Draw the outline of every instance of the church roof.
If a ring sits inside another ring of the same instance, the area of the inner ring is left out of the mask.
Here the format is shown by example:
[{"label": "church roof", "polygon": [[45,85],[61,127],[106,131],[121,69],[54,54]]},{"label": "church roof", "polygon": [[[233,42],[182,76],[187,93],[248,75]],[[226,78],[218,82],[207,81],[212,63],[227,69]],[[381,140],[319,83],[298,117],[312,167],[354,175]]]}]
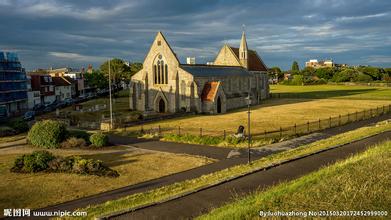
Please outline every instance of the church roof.
[{"label": "church roof", "polygon": [[[256,52],[257,51],[252,50],[248,50],[248,70],[251,71],[267,71],[267,67],[266,66]],[[238,58],[239,58],[239,48],[231,47],[229,46]]]},{"label": "church roof", "polygon": [[181,68],[191,74],[197,77],[201,77],[222,76],[249,76],[250,74],[251,73],[244,68],[239,66],[228,66],[208,65],[189,65],[181,64],[180,67]]},{"label": "church roof", "polygon": [[214,101],[215,96],[216,96],[219,84],[219,82],[216,82],[212,81],[214,82],[209,82],[205,83],[204,87],[201,94],[201,100],[204,101]]}]

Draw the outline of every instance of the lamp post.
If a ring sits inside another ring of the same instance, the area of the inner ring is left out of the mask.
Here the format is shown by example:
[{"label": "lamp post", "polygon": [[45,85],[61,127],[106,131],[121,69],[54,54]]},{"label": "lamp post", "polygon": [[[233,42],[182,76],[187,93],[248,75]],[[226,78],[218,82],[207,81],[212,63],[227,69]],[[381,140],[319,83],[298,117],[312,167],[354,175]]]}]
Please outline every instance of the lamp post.
[{"label": "lamp post", "polygon": [[111,68],[110,64],[111,60],[110,59],[108,63],[109,73],[109,93],[110,115],[110,130],[112,130],[113,126],[113,116],[112,101],[111,80]]},{"label": "lamp post", "polygon": [[251,110],[250,112],[251,108],[250,110],[251,102],[251,100],[250,93],[247,98],[246,98],[248,106],[248,113],[247,111],[248,115],[248,164],[251,164],[251,158],[250,151],[251,143],[251,139],[250,122],[250,118]]}]

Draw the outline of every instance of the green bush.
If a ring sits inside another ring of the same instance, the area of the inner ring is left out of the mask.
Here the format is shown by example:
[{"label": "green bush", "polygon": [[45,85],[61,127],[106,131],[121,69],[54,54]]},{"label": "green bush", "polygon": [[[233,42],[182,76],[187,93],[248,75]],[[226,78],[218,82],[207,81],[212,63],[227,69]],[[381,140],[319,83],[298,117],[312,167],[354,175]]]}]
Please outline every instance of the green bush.
[{"label": "green bush", "polygon": [[43,120],[45,121],[40,121],[34,124],[28,133],[27,140],[33,145],[38,147],[49,148],[56,148],[60,147],[60,143],[65,140],[67,136],[67,132],[65,124],[62,123],[57,121],[49,120]]},{"label": "green bush", "polygon": [[31,154],[23,155],[15,160],[14,165],[14,166],[11,171],[18,172],[37,172],[46,170],[49,167],[48,164],[51,160],[55,159],[54,155],[47,151],[36,151]]},{"label": "green bush", "polygon": [[108,136],[106,134],[99,132],[97,133],[96,133],[90,136],[90,142],[96,147],[103,147],[108,145]]},{"label": "green bush", "polygon": [[69,138],[65,141],[61,143],[61,148],[81,148],[86,146],[86,141],[83,139],[81,138],[71,137]]},{"label": "green bush", "polygon": [[14,120],[13,120],[8,123],[9,127],[13,128],[17,133],[21,133],[26,132],[29,130],[29,126],[28,126],[27,122],[21,119],[16,119]]},{"label": "green bush", "polygon": [[84,139],[87,144],[90,144],[90,135],[91,137],[90,133],[87,132],[82,130],[69,130],[68,135],[68,137],[71,137],[80,138]]},{"label": "green bush", "polygon": [[42,171],[49,172],[60,172],[81,174],[114,177],[118,177],[119,175],[117,171],[111,169],[103,164],[103,162],[99,160],[89,159],[84,159],[78,156],[62,157],[56,157],[47,151],[36,151],[31,154],[22,155],[22,156],[15,159],[14,165],[11,169],[12,172],[27,173],[33,173]]}]

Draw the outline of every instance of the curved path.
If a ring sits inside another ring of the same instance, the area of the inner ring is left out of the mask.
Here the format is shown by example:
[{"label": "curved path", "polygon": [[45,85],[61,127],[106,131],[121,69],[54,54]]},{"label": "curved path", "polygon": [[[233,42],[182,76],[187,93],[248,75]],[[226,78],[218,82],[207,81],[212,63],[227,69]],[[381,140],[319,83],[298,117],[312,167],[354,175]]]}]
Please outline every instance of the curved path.
[{"label": "curved path", "polygon": [[[181,181],[198,177],[210,173],[230,167],[235,165],[247,163],[247,151],[244,149],[238,151],[238,155],[230,158],[227,158],[232,151],[231,149],[225,148],[177,143],[163,142],[155,140],[142,140],[134,138],[112,135],[110,138],[110,142],[117,145],[128,145],[149,150],[162,151],[174,153],[181,153],[185,154],[206,156],[220,160],[217,162],[178,173],[166,176],[160,178],[121,188],[86,197],[43,208],[38,210],[43,211],[68,210],[73,210],[91,205],[99,204],[107,201],[116,199],[136,193],[143,192]],[[340,127],[328,129],[320,133],[312,134],[287,141],[271,145],[272,147],[268,148],[252,149],[252,158],[257,159],[265,156],[319,140],[340,133],[356,129],[366,125],[391,118],[391,114],[387,114],[379,117],[356,122]]]},{"label": "curved path", "polygon": [[[222,205],[233,200],[235,196],[241,196],[253,192],[258,189],[269,187],[283,181],[288,181],[299,177],[317,170],[322,167],[336,162],[338,160],[344,159],[356,153],[363,151],[372,145],[390,139],[391,137],[391,131],[383,133],[336,148],[313,155],[302,158],[270,169],[253,173],[245,176],[213,187],[176,199],[156,205],[117,216],[109,219],[188,219],[193,218],[207,212],[211,209]],[[254,217],[257,216],[258,210],[254,210]]]}]

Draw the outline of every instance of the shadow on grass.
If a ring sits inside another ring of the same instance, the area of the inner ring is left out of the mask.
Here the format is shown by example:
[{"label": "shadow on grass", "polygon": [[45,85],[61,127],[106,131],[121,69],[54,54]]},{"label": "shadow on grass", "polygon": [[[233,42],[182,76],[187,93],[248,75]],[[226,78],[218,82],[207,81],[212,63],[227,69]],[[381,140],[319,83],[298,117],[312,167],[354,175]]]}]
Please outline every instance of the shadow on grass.
[{"label": "shadow on grass", "polygon": [[130,164],[134,162],[138,161],[137,157],[140,156],[147,154],[148,153],[136,153],[129,151],[120,151],[120,152],[100,153],[98,154],[80,155],[82,158],[99,160],[103,161],[103,163],[112,168],[117,166]]}]

